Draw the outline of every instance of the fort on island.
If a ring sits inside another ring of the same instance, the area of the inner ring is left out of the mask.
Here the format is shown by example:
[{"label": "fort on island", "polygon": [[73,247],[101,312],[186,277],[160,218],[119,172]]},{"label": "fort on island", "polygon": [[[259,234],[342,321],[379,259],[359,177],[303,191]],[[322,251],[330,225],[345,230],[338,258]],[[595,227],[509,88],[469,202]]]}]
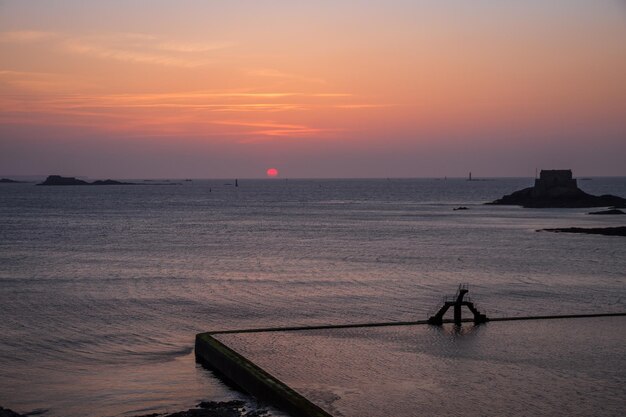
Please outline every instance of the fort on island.
[{"label": "fort on island", "polygon": [[517,191],[487,204],[498,205],[518,205],[529,208],[575,208],[598,207],[626,207],[626,199],[618,196],[609,195],[595,196],[587,193],[579,188],[576,179],[573,178],[572,171],[568,169],[566,170],[542,170],[539,178],[535,179],[534,186]]},{"label": "fort on island", "polygon": [[571,170],[542,170],[538,179],[535,179],[535,184],[532,190],[534,196],[539,197],[549,195],[566,195],[578,193],[580,191],[577,185],[577,181],[573,177]]}]

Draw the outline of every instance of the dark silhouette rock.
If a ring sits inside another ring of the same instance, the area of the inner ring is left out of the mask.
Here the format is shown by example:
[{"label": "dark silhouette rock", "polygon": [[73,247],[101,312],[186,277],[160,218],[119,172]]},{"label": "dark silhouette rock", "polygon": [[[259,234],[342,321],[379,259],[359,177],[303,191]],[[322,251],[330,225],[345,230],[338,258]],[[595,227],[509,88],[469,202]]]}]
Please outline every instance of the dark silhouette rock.
[{"label": "dark silhouette rock", "polygon": [[268,417],[269,415],[268,411],[263,409],[255,410],[247,410],[245,406],[245,402],[236,400],[232,401],[220,402],[208,401],[199,403],[197,408],[173,413],[161,414],[152,414],[134,417],[196,417]]},{"label": "dark silhouette rock", "polygon": [[49,175],[45,181],[36,185],[89,185],[89,183],[85,181],[78,179],[74,177],[63,177],[59,175]]},{"label": "dark silhouette rock", "polygon": [[6,409],[2,407],[0,407],[0,417],[26,417],[13,411],[9,409]]},{"label": "dark silhouette rock", "polygon": [[238,400],[233,400],[231,401],[222,402],[210,401],[203,401],[198,404],[197,407],[205,409],[210,409],[231,408],[237,408],[237,409],[245,407],[245,402]]},{"label": "dark silhouette rock", "polygon": [[610,210],[606,210],[593,212],[588,213],[588,214],[593,215],[621,215],[626,214],[624,211],[617,209],[608,209]]},{"label": "dark silhouette rock", "polygon": [[0,183],[23,183],[23,181],[19,181],[7,178],[1,178],[0,181]]},{"label": "dark silhouette rock", "polygon": [[545,231],[561,233],[571,233],[590,234],[594,234],[612,236],[626,236],[626,226],[621,226],[617,227],[595,228],[584,228],[576,227],[562,228],[558,228],[542,229],[537,231]]},{"label": "dark silhouette rock", "polygon": [[74,177],[65,177],[57,175],[49,175],[45,181],[37,185],[59,186],[72,185],[131,185],[134,183],[129,183],[117,181],[109,179],[105,180],[97,180],[91,183],[83,180],[78,179]]},{"label": "dark silhouette rock", "polygon": [[469,208],[464,206],[460,206],[460,207],[453,208],[454,211],[463,210],[469,210]]},{"label": "dark silhouette rock", "polygon": [[90,185],[129,185],[133,183],[122,182],[114,180],[108,179],[106,180],[97,180],[91,183]]},{"label": "dark silhouette rock", "polygon": [[535,179],[535,186],[520,190],[487,204],[496,205],[519,205],[528,208],[571,208],[604,207],[614,206],[615,207],[626,208],[626,199],[617,196],[609,195],[596,196],[589,194],[578,188],[576,180],[572,178],[572,174],[571,170],[542,170],[539,179]]}]

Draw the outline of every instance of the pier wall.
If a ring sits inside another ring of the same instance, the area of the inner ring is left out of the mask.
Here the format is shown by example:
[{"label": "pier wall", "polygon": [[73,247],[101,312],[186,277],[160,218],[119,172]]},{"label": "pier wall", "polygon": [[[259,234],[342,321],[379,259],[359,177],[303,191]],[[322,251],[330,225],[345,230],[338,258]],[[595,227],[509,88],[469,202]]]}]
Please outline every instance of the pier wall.
[{"label": "pier wall", "polygon": [[209,367],[216,370],[237,386],[261,400],[299,417],[333,417],[331,415],[295,391],[279,380],[244,357],[215,339],[209,332],[196,335],[195,350],[196,358]]}]

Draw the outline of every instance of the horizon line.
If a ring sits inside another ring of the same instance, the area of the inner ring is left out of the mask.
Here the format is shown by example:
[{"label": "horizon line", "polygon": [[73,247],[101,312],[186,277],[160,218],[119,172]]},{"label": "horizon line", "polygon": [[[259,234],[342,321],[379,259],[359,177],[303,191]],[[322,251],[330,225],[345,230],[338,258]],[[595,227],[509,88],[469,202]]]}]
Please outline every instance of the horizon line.
[{"label": "horizon line", "polygon": [[[201,181],[220,180],[267,180],[271,181],[290,180],[408,180],[421,179],[444,180],[448,179],[453,180],[461,180],[475,181],[497,179],[525,179],[527,178],[534,179],[538,177],[534,176],[517,176],[513,175],[493,176],[472,176],[471,180],[466,176],[381,176],[327,177],[275,177],[271,178],[262,176],[254,177],[223,176],[217,177],[192,177],[188,176],[156,177],[116,177],[85,175],[55,174],[0,174],[0,178],[40,178],[44,179],[51,175],[60,175],[66,177],[93,179],[134,180],[174,180],[178,181],[195,180]],[[583,180],[589,178],[621,178],[626,177],[626,173],[622,175],[584,175],[573,178]]]}]

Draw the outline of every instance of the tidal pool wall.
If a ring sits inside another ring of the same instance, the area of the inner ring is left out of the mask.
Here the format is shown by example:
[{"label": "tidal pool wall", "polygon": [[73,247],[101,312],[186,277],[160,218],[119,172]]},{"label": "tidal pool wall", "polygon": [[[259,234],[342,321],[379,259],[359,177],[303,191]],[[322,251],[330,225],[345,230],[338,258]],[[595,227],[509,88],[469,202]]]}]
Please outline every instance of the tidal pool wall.
[{"label": "tidal pool wall", "polygon": [[[242,349],[236,347],[237,351],[223,343],[216,337],[257,333],[259,336],[249,335],[253,339],[248,341],[256,345],[267,343],[265,333],[276,332],[288,334],[315,334],[315,331],[336,331],[356,329],[378,328],[382,330],[386,328],[398,328],[402,326],[415,329],[419,325],[423,326],[427,324],[426,320],[409,322],[367,323],[340,325],[301,326],[251,329],[229,330],[202,333],[196,335],[195,352],[197,360],[217,372],[229,382],[241,389],[277,408],[285,411],[296,417],[332,417],[332,415],[241,354]],[[493,318],[489,320],[495,322],[555,319],[567,319],[626,316],[626,313],[602,313],[598,314],[510,317]],[[277,362],[273,361],[265,364],[266,369]],[[397,330],[401,335],[410,331]],[[296,358],[287,359],[291,362],[301,360]],[[453,320],[444,320],[444,323],[449,323]],[[465,319],[464,322],[468,322],[472,319]],[[305,354],[302,360],[307,359]]]},{"label": "tidal pool wall", "polygon": [[268,403],[299,417],[332,417],[331,415],[241,355],[212,337],[211,333],[201,333],[196,336],[195,348],[196,358],[201,362],[216,370],[230,381],[247,392]]}]

